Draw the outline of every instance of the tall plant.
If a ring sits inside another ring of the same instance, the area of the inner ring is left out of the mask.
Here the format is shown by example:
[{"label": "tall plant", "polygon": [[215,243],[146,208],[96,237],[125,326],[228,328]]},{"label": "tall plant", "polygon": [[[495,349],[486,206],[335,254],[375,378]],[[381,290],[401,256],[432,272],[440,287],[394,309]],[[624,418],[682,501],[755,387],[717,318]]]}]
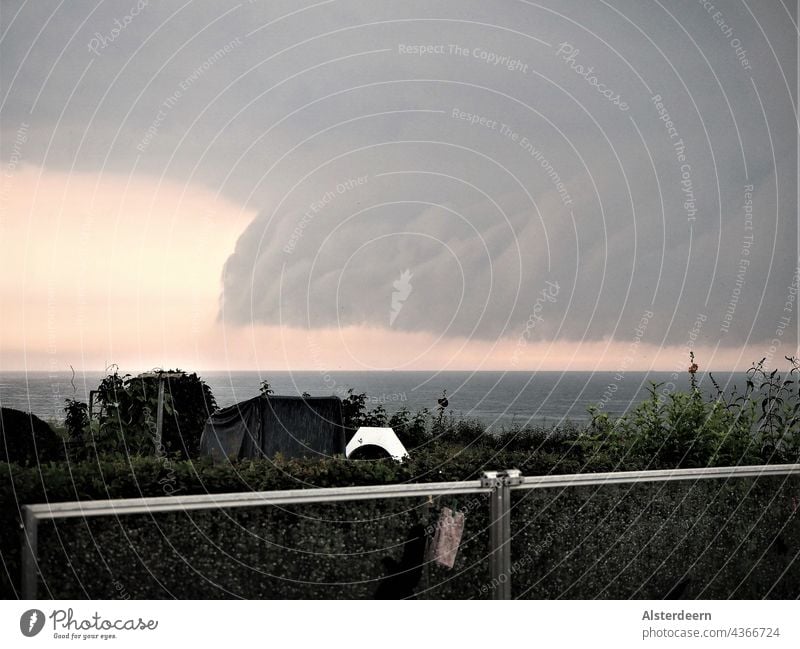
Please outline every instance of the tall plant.
[{"label": "tall plant", "polygon": [[[196,373],[188,374],[180,370],[171,370],[167,372],[158,371],[139,376],[121,375],[116,371],[104,378],[97,390],[97,400],[100,407],[98,432],[90,441],[99,453],[120,452],[130,455],[151,455],[177,454],[185,458],[196,457],[203,428],[206,420],[216,409],[216,401],[209,387]],[[164,395],[162,419],[161,445],[157,440],[159,382],[164,381]]]}]

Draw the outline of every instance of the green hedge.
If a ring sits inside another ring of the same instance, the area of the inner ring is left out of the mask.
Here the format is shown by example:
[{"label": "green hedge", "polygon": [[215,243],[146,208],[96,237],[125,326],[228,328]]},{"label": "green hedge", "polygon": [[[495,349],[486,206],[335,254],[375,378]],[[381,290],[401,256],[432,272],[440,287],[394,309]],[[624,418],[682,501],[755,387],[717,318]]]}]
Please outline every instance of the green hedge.
[{"label": "green hedge", "polygon": [[[299,488],[343,486],[472,479],[488,468],[517,466],[529,474],[548,473],[557,465],[560,473],[582,470],[578,459],[564,459],[563,454],[531,450],[492,448],[501,443],[489,437],[485,443],[476,443],[468,448],[453,445],[441,444],[418,450],[410,461],[400,464],[389,460],[354,462],[341,459],[315,460],[273,460],[244,461],[233,465],[215,466],[206,461],[182,461],[165,458],[120,457],[66,464],[54,463],[27,468],[0,463],[0,515],[6,524],[0,527],[0,552],[5,570],[0,575],[0,595],[13,598],[19,591],[20,559],[20,507],[24,504],[180,494],[195,494]],[[47,534],[43,528],[41,545],[44,552],[47,543]],[[409,528],[404,522],[398,534],[407,534]],[[57,524],[69,530],[71,523],[62,522]],[[124,537],[118,535],[118,543],[126,544]],[[110,546],[104,546],[107,552],[117,552]],[[63,541],[60,537],[53,542],[57,545]]]},{"label": "green hedge", "polygon": [[795,512],[800,493],[800,476],[752,479],[714,480],[575,488],[561,491],[513,492],[512,497],[512,547],[514,596],[526,598],[641,598],[722,599],[730,597],[744,599],[769,598],[794,599],[800,596],[800,563],[796,559],[800,543],[800,517]]},{"label": "green hedge", "polygon": [[[295,597],[300,598],[375,597],[387,583],[383,578],[399,569],[404,551],[414,546],[409,531],[432,526],[440,507],[452,501],[416,499],[194,513],[62,521],[41,524],[39,542],[44,579],[41,594],[56,597]],[[797,596],[798,568],[792,561],[800,541],[800,530],[792,506],[800,497],[798,480],[761,479],[662,485],[516,493],[513,514],[514,594],[532,597],[627,597],[660,598],[669,595],[727,597]],[[0,513],[5,524],[0,529],[0,551],[3,560],[2,597],[19,596],[19,505],[38,502],[277,489],[472,479],[485,469],[518,467],[527,475],[612,470],[619,467],[618,459],[588,454],[570,440],[543,439],[533,434],[514,438],[477,438],[469,448],[442,443],[419,450],[408,463],[294,460],[256,461],[216,467],[208,463],[151,458],[116,458],[73,464],[52,464],[28,468],[0,464]],[[454,571],[426,565],[417,585],[412,571],[407,575],[419,597],[490,598],[492,589],[486,557],[488,503],[484,496],[466,496],[457,505],[467,512],[465,536]]]},{"label": "green hedge", "polygon": [[[123,520],[102,519],[43,525],[39,534],[52,540],[41,554],[42,592],[61,598],[114,598],[119,591],[133,598],[372,598],[378,596],[384,579],[400,561],[411,529],[430,525],[435,508],[430,508],[424,498],[328,505],[308,505],[284,508],[265,508],[201,513],[127,517]],[[481,561],[487,544],[487,535],[476,527],[485,527],[485,506],[480,516],[471,517],[469,531],[460,552],[458,565],[452,573],[431,565],[420,576],[418,589],[429,589],[428,597],[456,597],[463,592],[477,592],[478,586],[487,579],[488,564]]]}]

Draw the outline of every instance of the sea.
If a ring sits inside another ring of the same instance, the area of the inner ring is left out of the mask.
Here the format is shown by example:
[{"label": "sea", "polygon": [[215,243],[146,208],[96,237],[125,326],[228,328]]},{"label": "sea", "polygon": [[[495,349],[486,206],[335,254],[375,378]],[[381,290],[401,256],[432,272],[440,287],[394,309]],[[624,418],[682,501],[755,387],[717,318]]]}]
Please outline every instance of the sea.
[{"label": "sea", "polygon": [[[197,372],[210,386],[219,407],[225,407],[258,395],[261,381],[267,380],[276,395],[346,396],[349,389],[357,393],[366,393],[369,409],[382,405],[390,414],[404,407],[413,412],[426,408],[434,411],[445,390],[449,408],[455,416],[480,420],[490,429],[496,431],[524,425],[558,425],[569,421],[580,423],[590,420],[588,409],[593,405],[605,412],[616,415],[622,414],[648,397],[647,387],[654,383],[659,384],[659,393],[686,390],[689,386],[689,373],[655,372],[557,372],[431,371],[365,372],[349,371],[322,373],[315,371],[285,372],[229,371]],[[0,406],[28,411],[51,423],[63,422],[65,398],[87,401],[89,391],[97,388],[104,373],[2,372],[0,376]],[[743,389],[746,377],[745,373],[712,372],[714,380],[724,389],[730,389],[734,384]],[[703,392],[716,393],[709,375],[698,373],[696,377]]]}]

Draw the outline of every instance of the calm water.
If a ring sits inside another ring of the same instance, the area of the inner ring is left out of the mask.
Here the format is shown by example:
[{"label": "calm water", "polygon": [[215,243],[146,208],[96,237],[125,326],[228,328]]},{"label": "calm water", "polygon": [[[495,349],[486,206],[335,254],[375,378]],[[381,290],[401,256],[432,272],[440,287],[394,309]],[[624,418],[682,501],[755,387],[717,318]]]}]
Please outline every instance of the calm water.
[{"label": "calm water", "polygon": [[[688,377],[684,372],[677,378],[670,372],[627,372],[621,377],[613,372],[366,372],[334,372],[323,375],[318,372],[271,372],[266,374],[255,372],[209,372],[200,374],[210,385],[220,408],[257,395],[260,381],[267,377],[277,395],[298,395],[305,391],[315,396],[344,395],[348,387],[368,394],[372,408],[381,403],[390,413],[404,406],[413,411],[427,407],[433,410],[443,389],[447,389],[450,408],[457,414],[480,419],[496,429],[509,424],[554,423],[567,418],[577,422],[587,420],[587,406],[602,402],[605,411],[619,414],[647,397],[646,389],[650,381],[672,383],[679,389],[688,388]],[[30,411],[46,420],[63,420],[63,399],[74,397],[87,402],[89,390],[96,388],[103,374],[99,373],[76,374],[74,393],[70,373],[17,373],[0,373],[0,406]],[[735,381],[741,388],[744,382],[744,374],[714,373],[714,377],[722,387]],[[698,375],[702,387],[711,389],[709,378]]]}]

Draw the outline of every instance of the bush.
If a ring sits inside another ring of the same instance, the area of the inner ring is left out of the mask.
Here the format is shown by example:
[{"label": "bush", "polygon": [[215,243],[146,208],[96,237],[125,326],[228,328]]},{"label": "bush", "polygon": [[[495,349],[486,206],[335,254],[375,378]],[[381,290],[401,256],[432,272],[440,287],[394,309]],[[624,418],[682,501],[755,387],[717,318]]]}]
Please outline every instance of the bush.
[{"label": "bush", "polygon": [[429,413],[427,409],[413,414],[406,408],[404,407],[392,415],[388,422],[388,426],[392,428],[408,451],[413,451],[424,444],[429,440],[428,425]]},{"label": "bush", "polygon": [[65,415],[64,426],[71,446],[75,448],[82,449],[85,444],[85,436],[90,425],[88,413],[88,404],[72,399],[66,399],[64,409]]},{"label": "bush", "polygon": [[717,395],[705,397],[697,386],[692,371],[692,386],[689,393],[665,393],[658,384],[650,384],[650,398],[638,405],[625,415],[615,418],[594,408],[590,409],[591,423],[580,436],[580,442],[588,453],[603,452],[619,459],[619,467],[634,468],[670,468],[771,463],[794,463],[800,458],[800,393],[797,379],[800,368],[796,359],[787,357],[791,365],[789,372],[782,377],[776,369],[768,373],[763,368],[764,359],[748,370],[744,392],[739,394],[735,386],[727,396],[717,385]]},{"label": "bush", "polygon": [[684,599],[769,598],[796,599],[800,594],[800,566],[795,559],[800,532],[800,519],[794,507],[800,487],[800,476],[751,479],[713,480],[574,488],[563,490],[521,491],[512,493],[512,558],[514,562],[513,593],[515,598],[560,599]]},{"label": "bush", "polygon": [[[105,377],[98,388],[99,426],[89,443],[96,454],[124,452],[128,455],[169,454],[177,453],[184,458],[197,457],[200,439],[206,420],[216,409],[216,401],[208,385],[194,373],[188,374],[180,370],[172,370],[135,377],[128,375],[121,376],[116,372]],[[158,389],[159,379],[165,382],[164,412],[161,448],[155,448],[158,412]]]},{"label": "bush", "polygon": [[[410,532],[418,525],[431,530],[441,506],[454,506],[467,513],[464,537],[453,572],[427,565],[416,591],[419,596],[433,598],[491,597],[488,558],[488,499],[484,494],[428,501],[423,498],[233,510],[63,520],[41,523],[39,535],[43,593],[59,598],[114,597],[121,591],[132,597],[234,597],[321,598],[374,597],[404,553]],[[800,478],[689,481],[675,485],[649,485],[515,492],[512,503],[512,524],[515,597],[632,597],[657,599],[683,592],[684,596],[737,597],[798,597],[800,565],[792,561],[800,534],[796,509]],[[168,465],[156,458],[111,458],[71,465],[71,476],[58,464],[48,464],[38,469],[1,465],[0,472],[12,479],[0,481],[0,510],[5,521],[18,520],[18,503],[162,495],[168,493],[189,494],[475,478],[483,469],[518,466],[527,475],[608,469],[605,463],[582,466],[555,455],[493,449],[459,449],[440,444],[406,462],[351,462],[340,459],[253,461],[217,467],[205,462],[176,461]],[[12,581],[2,576],[2,597],[18,596],[20,538],[15,524],[0,527],[0,554]]]},{"label": "bush", "polygon": [[371,410],[367,409],[367,393],[355,393],[353,389],[349,389],[346,398],[342,400],[343,421],[346,433],[346,444],[361,426],[380,427],[391,427],[408,450],[412,450],[424,444],[431,439],[430,427],[431,423],[431,414],[426,408],[413,414],[405,407],[389,416],[381,404]]},{"label": "bush", "polygon": [[8,462],[15,463],[25,466],[63,459],[65,455],[64,442],[48,424],[33,414],[9,408],[0,408],[0,462]]}]

